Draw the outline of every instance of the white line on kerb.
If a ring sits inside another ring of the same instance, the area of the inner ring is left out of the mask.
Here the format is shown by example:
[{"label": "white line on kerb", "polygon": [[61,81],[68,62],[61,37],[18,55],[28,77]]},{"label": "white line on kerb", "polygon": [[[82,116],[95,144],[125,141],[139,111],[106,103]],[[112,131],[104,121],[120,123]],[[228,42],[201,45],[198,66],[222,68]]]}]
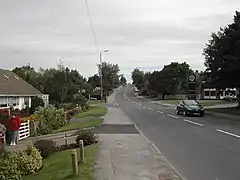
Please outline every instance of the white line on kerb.
[{"label": "white line on kerb", "polygon": [[158,111],[158,113],[163,114],[163,112],[162,111]]},{"label": "white line on kerb", "polygon": [[184,119],[184,121],[189,123],[203,127],[205,125],[198,123],[194,122],[186,119]]},{"label": "white line on kerb", "polygon": [[166,115],[169,116],[173,118],[177,118],[176,119],[179,117],[169,114]]},{"label": "white line on kerb", "polygon": [[225,131],[224,131],[220,129],[216,129],[218,132],[226,134],[237,138],[240,138],[240,135],[238,135]]}]

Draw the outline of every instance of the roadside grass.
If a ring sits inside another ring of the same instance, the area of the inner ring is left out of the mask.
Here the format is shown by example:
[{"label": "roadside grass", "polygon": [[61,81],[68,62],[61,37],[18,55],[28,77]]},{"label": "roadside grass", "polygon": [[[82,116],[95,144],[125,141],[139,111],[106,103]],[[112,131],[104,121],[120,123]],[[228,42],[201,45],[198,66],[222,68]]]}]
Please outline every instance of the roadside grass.
[{"label": "roadside grass", "polygon": [[82,118],[90,116],[95,117],[100,117],[105,115],[107,111],[108,110],[104,107],[100,106],[91,106],[89,110],[85,112],[82,112],[77,115],[76,114],[76,118]]},{"label": "roadside grass", "polygon": [[66,131],[75,130],[79,129],[93,127],[97,127],[101,125],[99,124],[101,124],[103,120],[99,117],[91,117],[93,118],[80,119],[77,121],[71,122],[65,126],[58,129],[52,132],[55,133],[64,132]]},{"label": "roadside grass", "polygon": [[232,108],[223,108],[209,109],[207,111],[217,112],[220,113],[229,114],[236,115],[240,115],[240,108],[238,107],[234,107]]},{"label": "roadside grass", "polygon": [[94,160],[95,152],[96,154],[98,148],[98,144],[96,144],[85,147],[85,160],[84,164],[80,164],[79,167],[79,174],[75,176],[72,173],[72,167],[71,158],[70,153],[71,155],[71,150],[70,150],[59,152],[50,157],[43,160],[43,163],[44,167],[42,170],[35,174],[28,176],[24,177],[23,180],[33,180],[31,179],[38,180],[92,180],[93,178],[94,164]]},{"label": "roadside grass", "polygon": [[[212,106],[220,104],[226,104],[229,102],[221,101],[212,101],[206,100],[208,101],[202,100],[197,101],[203,106]],[[180,104],[178,103],[182,100],[164,100],[161,102],[169,104],[176,104],[174,105]]]},{"label": "roadside grass", "polygon": [[98,105],[103,104],[105,103],[100,100],[90,100],[88,101],[90,105]]}]

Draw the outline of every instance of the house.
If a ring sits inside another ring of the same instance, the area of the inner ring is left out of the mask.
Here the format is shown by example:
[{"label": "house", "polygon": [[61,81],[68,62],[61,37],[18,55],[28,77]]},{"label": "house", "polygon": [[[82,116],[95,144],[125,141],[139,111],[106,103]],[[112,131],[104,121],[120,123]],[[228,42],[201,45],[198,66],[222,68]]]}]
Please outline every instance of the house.
[{"label": "house", "polygon": [[0,107],[7,107],[11,106],[16,109],[22,109],[27,106],[30,107],[31,105],[31,101],[32,97],[37,96],[42,98],[45,104],[45,106],[48,105],[49,99],[49,95],[44,94],[42,93],[24,80],[11,71],[10,70],[6,70],[0,69]]}]

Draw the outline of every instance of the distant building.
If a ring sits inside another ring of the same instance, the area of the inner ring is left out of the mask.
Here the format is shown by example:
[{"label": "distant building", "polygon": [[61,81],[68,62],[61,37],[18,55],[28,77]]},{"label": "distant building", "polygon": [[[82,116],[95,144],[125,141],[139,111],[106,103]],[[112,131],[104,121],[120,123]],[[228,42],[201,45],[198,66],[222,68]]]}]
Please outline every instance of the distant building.
[{"label": "distant building", "polygon": [[31,105],[31,101],[32,97],[37,96],[42,98],[44,102],[45,106],[47,106],[49,102],[49,95],[44,94],[25,81],[10,70],[6,70],[0,69],[0,107],[7,107],[11,106],[15,109],[22,109],[26,107],[26,106],[30,107]]}]

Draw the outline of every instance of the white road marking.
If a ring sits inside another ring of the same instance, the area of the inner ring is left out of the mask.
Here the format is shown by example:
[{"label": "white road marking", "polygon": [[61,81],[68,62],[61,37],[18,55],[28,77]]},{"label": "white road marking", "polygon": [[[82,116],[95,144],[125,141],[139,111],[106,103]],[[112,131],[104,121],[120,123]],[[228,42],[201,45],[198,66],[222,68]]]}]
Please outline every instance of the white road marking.
[{"label": "white road marking", "polygon": [[216,129],[218,132],[226,134],[237,138],[240,138],[240,135],[238,135],[225,131],[224,131],[220,129]]},{"label": "white road marking", "polygon": [[198,123],[194,122],[186,119],[184,119],[184,121],[189,123],[192,124],[197,125],[203,127],[205,125]]},{"label": "white road marking", "polygon": [[179,117],[169,114],[167,114],[167,116],[178,119]]},{"label": "white road marking", "polygon": [[163,112],[161,111],[157,111],[158,113],[163,114]]},{"label": "white road marking", "polygon": [[152,111],[154,110],[151,108],[147,108]]}]

